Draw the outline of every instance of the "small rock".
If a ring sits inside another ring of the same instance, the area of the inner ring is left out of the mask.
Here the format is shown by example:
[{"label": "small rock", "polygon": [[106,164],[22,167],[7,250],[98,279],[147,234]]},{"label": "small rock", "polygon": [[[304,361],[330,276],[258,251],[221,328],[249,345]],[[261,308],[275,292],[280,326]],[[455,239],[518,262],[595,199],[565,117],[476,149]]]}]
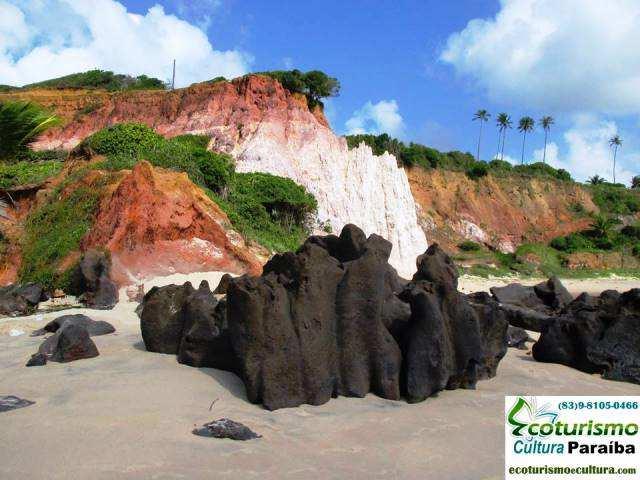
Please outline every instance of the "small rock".
[{"label": "small rock", "polygon": [[4,412],[29,406],[34,404],[35,402],[20,398],[15,396],[10,395],[8,396],[0,396],[0,412]]},{"label": "small rock", "polygon": [[226,418],[222,418],[206,424],[201,427],[193,430],[192,433],[199,436],[218,438],[225,438],[244,441],[262,437],[241,423]]},{"label": "small rock", "polygon": [[23,335],[24,335],[25,332],[23,330],[17,329],[11,329],[8,336],[15,337]]}]

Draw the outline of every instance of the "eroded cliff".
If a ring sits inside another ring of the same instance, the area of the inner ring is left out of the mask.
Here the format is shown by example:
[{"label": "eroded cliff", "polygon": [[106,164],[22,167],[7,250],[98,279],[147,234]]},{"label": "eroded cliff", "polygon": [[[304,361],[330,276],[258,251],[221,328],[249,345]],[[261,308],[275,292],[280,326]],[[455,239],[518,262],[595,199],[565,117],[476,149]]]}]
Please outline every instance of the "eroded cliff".
[{"label": "eroded cliff", "polygon": [[140,122],[149,125],[160,134],[170,137],[187,133],[208,135],[212,137],[210,148],[232,154],[239,172],[261,171],[291,178],[314,194],[318,202],[318,222],[338,232],[347,223],[356,223],[368,234],[377,233],[392,242],[393,247],[390,262],[407,278],[414,273],[416,256],[424,251],[427,245],[424,233],[418,225],[414,200],[404,171],[391,155],[374,156],[367,145],[349,151],[345,140],[332,133],[320,109],[309,110],[304,96],[292,94],[271,78],[253,75],[227,82],[206,83],[175,91],[150,91],[110,93],[90,91],[32,91],[9,95],[3,98],[28,98],[54,110],[66,121],[62,127],[48,131],[33,147],[41,149],[72,148],[88,135],[106,126],[122,122]]}]

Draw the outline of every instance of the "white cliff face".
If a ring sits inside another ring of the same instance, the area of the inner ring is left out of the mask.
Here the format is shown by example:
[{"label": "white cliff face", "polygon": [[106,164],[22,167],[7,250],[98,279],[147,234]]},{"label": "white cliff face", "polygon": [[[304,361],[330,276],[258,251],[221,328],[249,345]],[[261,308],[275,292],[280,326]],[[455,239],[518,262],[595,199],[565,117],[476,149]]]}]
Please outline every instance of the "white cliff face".
[{"label": "white cliff face", "polygon": [[415,258],[426,250],[427,243],[424,233],[417,223],[416,207],[404,170],[398,167],[395,156],[386,153],[381,156],[373,155],[371,148],[363,144],[349,151],[345,139],[337,136],[329,129],[315,122],[262,122],[255,125],[255,130],[245,138],[237,142],[231,153],[236,159],[236,169],[240,172],[260,171],[290,178],[303,186],[314,195],[318,203],[318,219],[331,225],[333,232],[339,233],[344,225],[350,223],[356,224],[368,235],[375,233],[389,240],[393,245],[390,262],[402,277],[410,278],[415,271]]}]

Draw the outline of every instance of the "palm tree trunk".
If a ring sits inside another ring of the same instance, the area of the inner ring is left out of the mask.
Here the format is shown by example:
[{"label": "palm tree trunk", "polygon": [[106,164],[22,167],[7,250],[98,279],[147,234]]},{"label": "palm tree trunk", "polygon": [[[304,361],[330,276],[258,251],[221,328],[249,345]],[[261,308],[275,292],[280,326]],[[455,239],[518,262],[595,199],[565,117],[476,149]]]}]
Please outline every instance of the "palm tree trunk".
[{"label": "palm tree trunk", "polygon": [[544,143],[543,160],[543,164],[546,164],[546,156],[547,138],[547,131],[545,128],[545,138]]},{"label": "palm tree trunk", "polygon": [[478,143],[477,152],[477,161],[479,161],[480,152],[480,148],[482,135],[482,131],[483,123],[482,119],[480,119],[480,127]]},{"label": "palm tree trunk", "polygon": [[616,183],[616,163],[617,149],[617,145],[615,145],[614,149],[613,168],[613,183]]},{"label": "palm tree trunk", "polygon": [[526,132],[527,131],[523,132],[523,136],[522,151],[521,160],[521,164],[524,165],[524,153],[526,136]]},{"label": "palm tree trunk", "polygon": [[501,142],[502,132],[501,130],[498,130],[498,136],[497,149],[495,157],[495,159],[497,159],[499,158]]},{"label": "palm tree trunk", "polygon": [[504,158],[504,150],[506,138],[506,129],[505,129],[502,136],[503,136],[501,154],[501,160],[505,159]]}]

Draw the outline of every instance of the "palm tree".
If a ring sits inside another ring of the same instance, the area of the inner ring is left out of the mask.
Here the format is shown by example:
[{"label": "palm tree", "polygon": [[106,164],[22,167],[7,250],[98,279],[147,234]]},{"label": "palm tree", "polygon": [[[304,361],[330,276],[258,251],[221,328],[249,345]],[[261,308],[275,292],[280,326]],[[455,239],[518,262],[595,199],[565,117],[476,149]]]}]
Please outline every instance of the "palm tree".
[{"label": "palm tree", "polygon": [[543,160],[543,164],[546,163],[546,156],[547,138],[551,127],[554,123],[554,118],[551,116],[543,116],[539,122],[543,128],[545,133],[544,143]]},{"label": "palm tree", "polygon": [[500,159],[503,160],[504,156],[504,149],[506,137],[506,130],[512,128],[512,123],[511,118],[508,114],[503,112],[498,114],[497,119],[497,125],[499,128],[499,137],[502,137],[502,145],[500,148],[500,138],[499,138],[498,147],[500,154]]},{"label": "palm tree", "polygon": [[619,135],[615,134],[609,141],[609,146],[613,148],[614,152],[613,153],[613,183],[617,182],[616,181],[616,176],[615,178],[616,170],[616,159],[618,147],[622,146],[622,141]]},{"label": "palm tree", "polygon": [[519,122],[518,130],[523,133],[522,154],[521,159],[521,163],[524,164],[524,156],[526,136],[529,132],[533,131],[535,125],[535,121],[530,116],[525,116],[520,119]]},{"label": "palm tree", "polygon": [[605,183],[605,178],[601,177],[600,176],[596,174],[588,179],[588,182],[593,185],[600,185]]},{"label": "palm tree", "polygon": [[477,160],[479,161],[482,134],[482,130],[483,124],[489,120],[490,114],[485,109],[480,109],[474,114],[473,121],[478,120],[480,121],[480,127],[478,143],[477,152]]},{"label": "palm tree", "polygon": [[10,158],[23,148],[45,130],[59,123],[59,119],[54,115],[49,114],[39,106],[31,102],[17,101],[8,101],[6,102],[0,102],[0,160]]}]

